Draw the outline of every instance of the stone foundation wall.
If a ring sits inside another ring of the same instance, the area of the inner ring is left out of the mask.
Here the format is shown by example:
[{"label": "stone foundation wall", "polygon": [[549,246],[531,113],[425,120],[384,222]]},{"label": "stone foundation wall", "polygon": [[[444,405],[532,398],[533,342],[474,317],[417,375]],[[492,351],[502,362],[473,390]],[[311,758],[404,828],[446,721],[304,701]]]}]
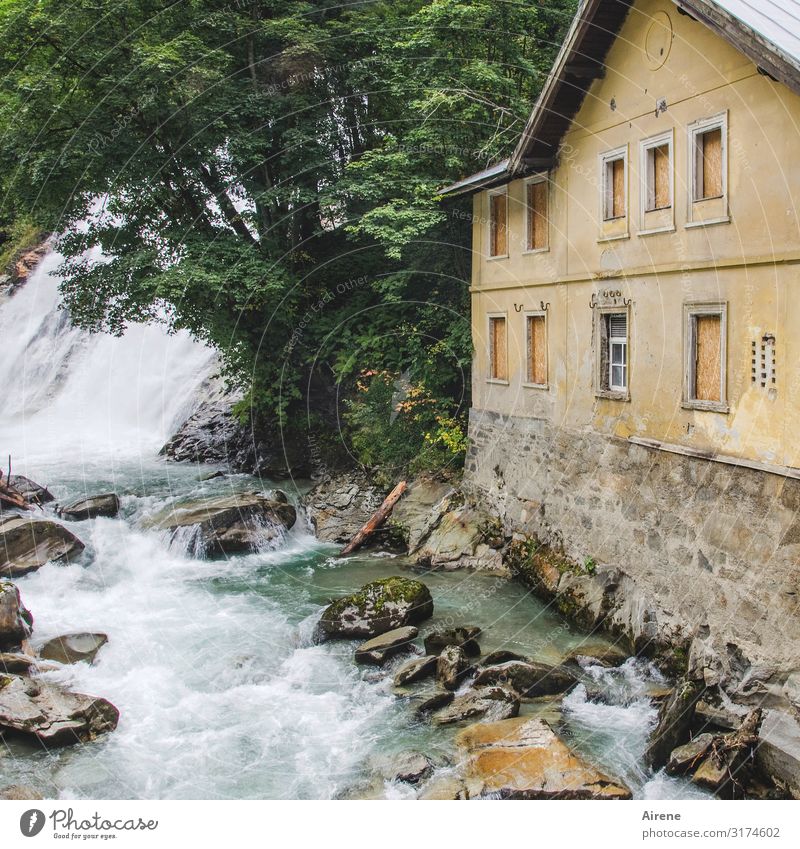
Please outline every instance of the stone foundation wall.
[{"label": "stone foundation wall", "polygon": [[666,644],[691,639],[690,664],[701,665],[708,684],[721,683],[740,700],[800,708],[800,481],[750,469],[668,453],[597,434],[560,429],[541,419],[511,417],[472,409],[470,421],[471,445],[466,466],[464,489],[500,516],[509,530],[533,534],[581,564],[586,562],[593,579],[622,589],[609,625]]}]

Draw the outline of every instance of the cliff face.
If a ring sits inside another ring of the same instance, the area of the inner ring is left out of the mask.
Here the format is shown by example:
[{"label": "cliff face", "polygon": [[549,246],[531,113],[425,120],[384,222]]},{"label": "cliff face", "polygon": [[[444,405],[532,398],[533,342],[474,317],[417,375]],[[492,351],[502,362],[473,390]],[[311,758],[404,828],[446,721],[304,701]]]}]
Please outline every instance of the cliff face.
[{"label": "cliff face", "polygon": [[638,651],[676,652],[708,686],[718,686],[739,704],[782,708],[800,716],[800,481],[750,469],[657,451],[590,433],[553,428],[547,422],[473,411],[464,489],[498,515],[508,530],[532,535],[583,568],[568,571],[536,566],[527,576],[541,594],[557,600],[561,610],[591,627],[600,626],[627,636]]}]

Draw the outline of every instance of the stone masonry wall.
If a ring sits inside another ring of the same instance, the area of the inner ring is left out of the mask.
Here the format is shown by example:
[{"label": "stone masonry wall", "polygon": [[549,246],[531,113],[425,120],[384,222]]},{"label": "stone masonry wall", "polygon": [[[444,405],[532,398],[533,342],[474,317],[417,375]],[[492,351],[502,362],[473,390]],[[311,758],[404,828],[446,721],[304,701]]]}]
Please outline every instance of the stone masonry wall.
[{"label": "stone masonry wall", "polygon": [[702,665],[708,684],[721,683],[739,700],[757,700],[800,711],[800,481],[740,467],[650,449],[619,439],[556,428],[546,421],[472,410],[470,424],[471,446],[466,465],[465,491],[481,500],[514,531],[534,534],[581,564],[589,557],[596,561],[598,575],[614,575],[614,583],[624,588],[620,630],[643,631],[666,645],[682,638],[692,640],[690,663]]}]

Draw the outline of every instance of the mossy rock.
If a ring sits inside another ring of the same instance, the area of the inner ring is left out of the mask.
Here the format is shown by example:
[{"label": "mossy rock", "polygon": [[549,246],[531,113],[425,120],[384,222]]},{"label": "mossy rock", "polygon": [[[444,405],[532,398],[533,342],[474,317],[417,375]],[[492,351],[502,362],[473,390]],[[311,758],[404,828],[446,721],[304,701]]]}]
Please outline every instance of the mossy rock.
[{"label": "mossy rock", "polygon": [[431,617],[433,613],[433,600],[427,587],[419,581],[401,577],[392,577],[370,582],[355,593],[335,601],[325,609],[319,622],[318,636],[323,639],[372,637],[400,627],[420,622]]}]

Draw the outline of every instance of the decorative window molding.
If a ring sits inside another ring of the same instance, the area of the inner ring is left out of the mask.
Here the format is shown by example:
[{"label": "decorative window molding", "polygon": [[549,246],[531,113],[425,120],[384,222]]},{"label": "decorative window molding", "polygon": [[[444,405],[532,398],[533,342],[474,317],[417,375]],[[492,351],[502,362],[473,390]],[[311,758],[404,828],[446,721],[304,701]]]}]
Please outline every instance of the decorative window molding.
[{"label": "decorative window molding", "polygon": [[631,311],[629,305],[598,305],[594,307],[595,366],[595,396],[602,398],[626,401],[630,401],[630,341]]},{"label": "decorative window molding", "polygon": [[683,339],[684,357],[684,382],[682,407],[689,409],[728,413],[729,409],[727,398],[727,302],[710,303],[689,303],[684,305]]},{"label": "decorative window molding", "polygon": [[698,120],[688,126],[687,164],[688,168],[687,182],[688,192],[687,226],[700,226],[729,222],[728,191],[728,118],[727,111],[714,116]]},{"label": "decorative window molding", "polygon": [[509,381],[508,358],[508,324],[506,312],[487,313],[488,366],[488,382],[508,385]]},{"label": "decorative window molding", "polygon": [[526,246],[524,253],[538,253],[548,251],[550,246],[550,220],[551,196],[549,175],[543,174],[530,177],[524,181],[525,219]]},{"label": "decorative window molding", "polygon": [[528,311],[524,312],[526,345],[525,349],[526,369],[525,387],[539,389],[549,389],[548,332],[547,311],[543,310],[537,311]]},{"label": "decorative window molding", "polygon": [[639,146],[640,194],[639,235],[674,231],[674,142],[672,129],[666,132],[641,141]]},{"label": "decorative window molding", "polygon": [[488,211],[487,218],[487,257],[491,260],[508,258],[508,244],[509,240],[508,223],[508,196],[507,185],[500,189],[487,192]]}]

